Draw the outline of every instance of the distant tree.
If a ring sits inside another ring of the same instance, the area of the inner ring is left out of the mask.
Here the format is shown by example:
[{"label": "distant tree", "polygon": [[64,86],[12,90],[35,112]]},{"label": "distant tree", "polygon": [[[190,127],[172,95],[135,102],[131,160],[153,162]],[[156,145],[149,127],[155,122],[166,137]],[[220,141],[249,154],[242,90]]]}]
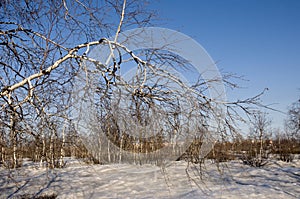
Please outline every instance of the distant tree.
[{"label": "distant tree", "polygon": [[271,128],[270,130],[271,120],[267,117],[267,113],[262,112],[258,112],[258,113],[253,114],[253,119],[251,125],[249,137],[251,142],[246,154],[243,158],[243,162],[252,166],[259,167],[264,166],[268,161],[268,156],[271,151],[268,147],[268,142],[271,138]]},{"label": "distant tree", "polygon": [[294,102],[291,106],[288,111],[288,117],[285,123],[286,127],[287,131],[288,130],[292,137],[299,139],[300,139],[300,98],[298,101]]},{"label": "distant tree", "polygon": [[252,126],[250,129],[250,137],[261,142],[271,137],[271,131],[270,127],[272,122],[271,121],[268,117],[267,113],[262,112],[258,112],[253,115]]}]

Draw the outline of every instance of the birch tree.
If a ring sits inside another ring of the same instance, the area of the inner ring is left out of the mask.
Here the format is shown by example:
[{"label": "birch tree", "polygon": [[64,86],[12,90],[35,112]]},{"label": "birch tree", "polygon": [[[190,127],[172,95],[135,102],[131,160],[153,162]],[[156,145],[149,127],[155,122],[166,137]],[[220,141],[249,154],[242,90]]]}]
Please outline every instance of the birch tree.
[{"label": "birch tree", "polygon": [[[208,93],[209,86],[212,82],[225,83],[232,87],[238,87],[229,81],[231,76],[203,78],[196,76],[192,83],[184,81],[169,70],[189,71],[193,73],[188,61],[162,49],[154,49],[132,50],[120,41],[121,34],[128,29],[149,26],[154,12],[146,9],[147,2],[141,1],[112,1],[108,0],[98,1],[43,1],[39,0],[31,1],[24,1],[8,0],[0,3],[0,95],[1,117],[0,125],[4,133],[3,140],[8,140],[4,148],[12,148],[11,158],[13,167],[17,167],[17,141],[23,134],[27,138],[41,141],[41,161],[48,159],[52,168],[55,164],[55,151],[61,153],[58,157],[62,159],[65,150],[55,150],[53,141],[61,139],[61,147],[65,146],[65,124],[72,123],[73,118],[69,116],[74,109],[73,103],[77,100],[71,95],[77,92],[76,79],[82,78],[80,97],[92,96],[91,106],[95,106],[95,120],[91,122],[86,130],[97,130],[91,134],[83,135],[93,141],[98,140],[99,133],[111,141],[106,146],[100,145],[101,141],[92,146],[107,152],[107,159],[122,160],[120,148],[132,152],[138,151],[142,154],[157,150],[166,145],[165,140],[175,140],[174,131],[177,136],[184,135],[196,135],[208,126],[216,131],[217,135],[228,131],[236,133],[236,120],[245,120],[240,116],[238,108],[250,115],[253,109],[261,106],[260,97],[263,93],[247,99],[234,102],[229,102],[223,99],[211,98]],[[122,76],[121,70],[129,65],[137,71],[130,81]],[[92,49],[100,46],[107,50],[108,54],[101,51],[97,56],[104,56],[104,60],[95,59],[95,54],[90,53]],[[90,107],[82,107],[81,111],[77,112],[77,119],[85,119],[84,111],[89,115]],[[117,146],[117,152],[111,156],[111,144]],[[207,121],[215,120],[213,124]]]},{"label": "birch tree", "polygon": [[290,131],[291,136],[299,140],[300,136],[300,98],[298,101],[293,103],[289,109],[288,112],[288,118],[285,123],[286,126],[288,131]]},{"label": "birch tree", "polygon": [[[72,80],[81,67],[84,60],[93,61],[88,58],[85,53],[90,47],[97,45],[104,45],[103,39],[106,35],[110,35],[113,31],[120,32],[121,28],[119,22],[125,27],[139,27],[148,24],[153,14],[143,9],[147,2],[127,1],[87,1],[83,2],[79,1],[18,1],[1,1],[0,8],[0,75],[0,88],[1,124],[4,134],[11,135],[9,141],[5,143],[6,149],[13,148],[13,167],[16,167],[17,151],[17,140],[21,133],[38,140],[44,140],[48,137],[42,133],[47,131],[51,123],[62,124],[68,119],[69,100],[72,89]],[[58,133],[51,136],[60,136]],[[126,17],[124,14],[126,4]],[[101,70],[106,70],[104,65]],[[107,78],[104,74],[103,78]]]}]

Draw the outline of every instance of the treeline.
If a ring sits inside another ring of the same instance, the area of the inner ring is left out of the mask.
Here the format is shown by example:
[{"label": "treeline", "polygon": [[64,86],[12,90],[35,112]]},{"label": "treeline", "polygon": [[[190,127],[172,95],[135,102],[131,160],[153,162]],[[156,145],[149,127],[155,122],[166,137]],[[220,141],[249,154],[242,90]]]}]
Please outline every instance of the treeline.
[{"label": "treeline", "polygon": [[50,168],[57,168],[64,167],[65,164],[63,158],[66,157],[84,158],[89,157],[88,152],[84,145],[81,141],[78,136],[72,135],[68,135],[63,138],[57,134],[52,135],[37,136],[36,138],[29,137],[25,138],[20,136],[16,137],[17,145],[12,144],[10,140],[6,139],[2,136],[0,144],[1,150],[1,155],[0,164],[5,167],[10,168],[16,168],[22,166],[23,159],[27,158],[34,162],[38,162],[40,166],[44,166]]},{"label": "treeline", "polygon": [[[51,168],[61,168],[65,166],[64,157],[70,157],[82,160],[89,163],[101,164],[101,157],[95,157],[87,148],[83,138],[74,132],[68,132],[62,137],[61,133],[55,133],[34,138],[30,137],[18,137],[16,149],[8,140],[1,139],[0,145],[1,149],[1,155],[0,164],[7,168],[16,168],[22,166],[22,161],[26,158],[36,163],[40,166]],[[245,164],[258,167],[264,166],[271,158],[283,161],[290,162],[294,159],[296,154],[300,154],[300,139],[281,137],[278,136],[272,139],[257,140],[248,138],[232,141],[217,141],[211,151],[206,155],[205,159],[211,159],[217,163],[240,159]],[[121,137],[115,134],[109,136],[110,143],[126,151],[134,153],[151,153],[159,150],[166,145],[166,141],[160,135],[155,138],[143,139],[137,139],[127,135]],[[195,139],[186,151],[179,151],[183,154],[176,160],[185,160],[194,163],[199,163],[203,160],[199,153],[203,142],[199,139]],[[120,154],[109,154],[107,146],[99,150],[103,156],[117,156]],[[14,157],[17,161],[17,164],[14,163]],[[116,159],[119,157],[113,157]]]},{"label": "treeline", "polygon": [[[292,162],[296,156],[300,154],[300,140],[293,138],[282,138],[278,137],[273,139],[266,139],[261,142],[257,140],[249,139],[244,139],[236,141],[217,141],[209,154],[204,158],[215,161],[216,163],[225,162],[233,160],[241,160],[245,164],[252,166],[259,167],[263,166],[270,161],[268,160],[274,159],[283,161],[288,162]],[[199,163],[204,160],[200,158],[199,153],[202,144],[201,141],[195,140],[188,149],[178,160],[186,160],[195,163]]]}]

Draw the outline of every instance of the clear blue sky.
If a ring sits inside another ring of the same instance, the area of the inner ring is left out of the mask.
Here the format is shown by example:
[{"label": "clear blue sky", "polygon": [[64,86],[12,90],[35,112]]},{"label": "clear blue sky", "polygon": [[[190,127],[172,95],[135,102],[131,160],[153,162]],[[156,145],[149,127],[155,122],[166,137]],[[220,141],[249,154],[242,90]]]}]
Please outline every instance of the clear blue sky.
[{"label": "clear blue sky", "polygon": [[[270,89],[262,98],[265,104],[274,104],[272,107],[280,110],[286,112],[289,105],[299,99],[300,93],[300,1],[296,0],[280,0],[180,0],[161,0],[159,1],[152,1],[150,5],[158,12],[159,18],[163,20],[159,25],[166,28],[177,30],[190,36],[200,43],[217,63],[218,68],[223,71],[235,73],[242,75],[249,81],[238,81],[244,88],[232,91],[228,91],[227,96],[229,100],[240,99],[253,96],[261,92],[265,87]],[[280,113],[268,111],[270,117],[273,121],[273,127],[279,127],[283,130],[283,123],[286,115]]]}]

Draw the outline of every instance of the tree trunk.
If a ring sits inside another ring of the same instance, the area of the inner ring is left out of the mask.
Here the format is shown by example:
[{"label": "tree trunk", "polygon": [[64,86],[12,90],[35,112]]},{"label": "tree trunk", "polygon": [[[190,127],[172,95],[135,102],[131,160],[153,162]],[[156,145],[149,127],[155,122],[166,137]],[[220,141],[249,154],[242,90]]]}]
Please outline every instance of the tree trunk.
[{"label": "tree trunk", "polygon": [[62,132],[62,141],[60,153],[60,160],[59,165],[61,169],[64,165],[64,161],[63,159],[65,156],[65,136],[66,122],[65,122]]},{"label": "tree trunk", "polygon": [[50,139],[49,155],[50,161],[50,168],[54,168],[54,133],[53,131],[55,130],[51,130]]},{"label": "tree trunk", "polygon": [[1,146],[1,162],[4,163],[5,161],[5,150],[4,146]]},{"label": "tree trunk", "polygon": [[44,166],[43,165],[43,161],[45,160],[46,154],[46,139],[44,133],[42,136],[42,153],[40,161],[40,167]]},{"label": "tree trunk", "polygon": [[[110,142],[108,139],[107,146],[107,151],[108,155],[107,153],[108,157],[108,162],[111,163],[111,159],[110,150]],[[110,135],[110,130],[108,127],[108,135]]]},{"label": "tree trunk", "polygon": [[12,101],[10,96],[9,94],[8,101],[8,102],[11,108],[12,113],[10,115],[10,125],[11,141],[13,149],[13,153],[12,168],[17,168],[17,136],[15,125],[16,125],[15,121],[16,117],[15,108],[13,106]]},{"label": "tree trunk", "polygon": [[122,133],[120,142],[120,146],[119,149],[120,147],[119,154],[119,162],[121,165],[122,157],[123,143],[124,136]]},{"label": "tree trunk", "polygon": [[262,159],[263,147],[263,132],[264,131],[260,130],[260,136],[259,134],[260,138],[260,148],[259,159],[261,160]]}]

